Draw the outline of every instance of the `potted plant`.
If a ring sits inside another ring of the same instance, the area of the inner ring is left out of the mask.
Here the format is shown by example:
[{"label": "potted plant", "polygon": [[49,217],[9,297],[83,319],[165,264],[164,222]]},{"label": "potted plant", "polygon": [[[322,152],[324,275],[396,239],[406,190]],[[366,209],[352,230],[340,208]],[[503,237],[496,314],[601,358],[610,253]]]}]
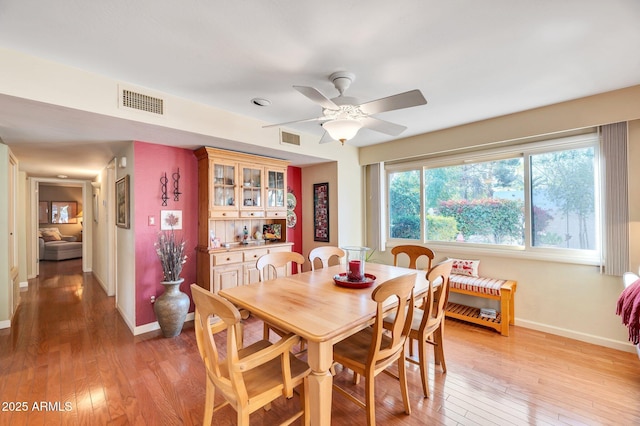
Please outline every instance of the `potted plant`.
[{"label": "potted plant", "polygon": [[180,286],[184,280],[180,275],[187,258],[185,251],[186,242],[181,238],[177,239],[173,227],[177,224],[178,218],[170,214],[165,220],[171,227],[169,231],[160,231],[158,238],[154,245],[162,267],[163,277],[161,284],[165,287],[165,291],[156,300],[154,304],[154,310],[164,337],[173,337],[180,334],[190,305],[189,296],[180,290]]}]

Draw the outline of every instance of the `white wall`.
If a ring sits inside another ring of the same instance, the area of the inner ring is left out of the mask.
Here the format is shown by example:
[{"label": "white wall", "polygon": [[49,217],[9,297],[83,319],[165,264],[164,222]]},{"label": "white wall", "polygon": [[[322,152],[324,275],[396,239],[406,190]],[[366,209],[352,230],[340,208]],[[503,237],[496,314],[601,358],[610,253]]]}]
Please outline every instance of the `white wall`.
[{"label": "white wall", "polygon": [[[130,228],[128,229],[117,227],[115,235],[117,249],[115,255],[115,281],[117,297],[116,302],[116,307],[131,330],[134,331],[136,326],[135,311],[136,302],[135,297],[136,293],[135,256],[135,221],[133,221],[136,202],[134,197],[130,196]],[[116,167],[115,181],[129,174],[129,186],[130,194],[134,194],[133,188],[135,184],[134,165],[134,155],[133,142],[126,149],[118,154],[116,158],[126,157],[128,161],[125,168]],[[115,213],[115,205],[108,207]]]},{"label": "white wall", "polygon": [[[10,325],[11,305],[11,290],[12,281],[10,280],[9,261],[9,216],[7,208],[9,204],[9,193],[8,178],[3,178],[0,181],[0,205],[6,207],[0,209],[0,328],[5,328]],[[0,142],[0,175],[8,177],[9,169],[9,148]]]}]

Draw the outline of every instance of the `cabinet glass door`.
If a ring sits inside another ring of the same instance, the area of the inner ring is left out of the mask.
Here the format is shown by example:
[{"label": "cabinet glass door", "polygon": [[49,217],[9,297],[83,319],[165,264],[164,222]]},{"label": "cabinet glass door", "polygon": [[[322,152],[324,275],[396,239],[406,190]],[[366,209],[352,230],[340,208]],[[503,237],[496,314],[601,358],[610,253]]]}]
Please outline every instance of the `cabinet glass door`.
[{"label": "cabinet glass door", "polygon": [[242,166],[242,202],[241,207],[262,207],[262,202],[261,198],[262,194],[262,169],[246,166]]},{"label": "cabinet glass door", "polygon": [[272,170],[268,170],[268,178],[267,201],[267,207],[274,208],[283,208],[285,205],[285,192],[284,172]]},{"label": "cabinet glass door", "polygon": [[213,202],[215,207],[228,206],[236,206],[235,193],[235,166],[223,164],[214,164],[214,197]]}]

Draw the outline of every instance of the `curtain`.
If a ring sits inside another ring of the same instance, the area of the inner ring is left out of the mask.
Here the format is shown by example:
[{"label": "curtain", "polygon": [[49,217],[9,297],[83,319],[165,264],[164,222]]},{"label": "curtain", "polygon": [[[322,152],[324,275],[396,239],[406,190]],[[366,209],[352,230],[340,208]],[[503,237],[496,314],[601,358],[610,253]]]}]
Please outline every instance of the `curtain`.
[{"label": "curtain", "polygon": [[629,269],[629,227],[627,155],[627,122],[623,122],[601,126],[600,150],[603,161],[603,192],[604,214],[603,258],[604,274],[620,276]]}]

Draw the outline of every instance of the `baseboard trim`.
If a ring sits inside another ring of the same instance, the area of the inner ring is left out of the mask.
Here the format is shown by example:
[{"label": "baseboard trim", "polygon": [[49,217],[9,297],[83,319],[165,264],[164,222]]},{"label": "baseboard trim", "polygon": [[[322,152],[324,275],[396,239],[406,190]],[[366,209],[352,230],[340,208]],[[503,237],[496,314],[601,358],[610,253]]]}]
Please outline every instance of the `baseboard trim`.
[{"label": "baseboard trim", "polygon": [[0,329],[12,328],[11,327],[11,321],[9,320],[3,320],[5,321],[0,321]]},{"label": "baseboard trim", "polygon": [[515,324],[518,326],[569,338],[580,341],[632,353],[636,353],[637,347],[629,342],[623,342],[611,339],[557,327],[526,320],[521,320],[516,318]]},{"label": "baseboard trim", "polygon": [[20,282],[19,285],[20,288],[28,288],[28,282],[26,281],[24,282]]},{"label": "baseboard trim", "polygon": [[[142,334],[158,330],[160,329],[160,327],[157,321],[150,323],[140,326],[135,327],[134,334],[135,336]],[[185,321],[185,323],[189,321],[193,321],[195,318],[195,314],[192,312],[187,314]]]}]

